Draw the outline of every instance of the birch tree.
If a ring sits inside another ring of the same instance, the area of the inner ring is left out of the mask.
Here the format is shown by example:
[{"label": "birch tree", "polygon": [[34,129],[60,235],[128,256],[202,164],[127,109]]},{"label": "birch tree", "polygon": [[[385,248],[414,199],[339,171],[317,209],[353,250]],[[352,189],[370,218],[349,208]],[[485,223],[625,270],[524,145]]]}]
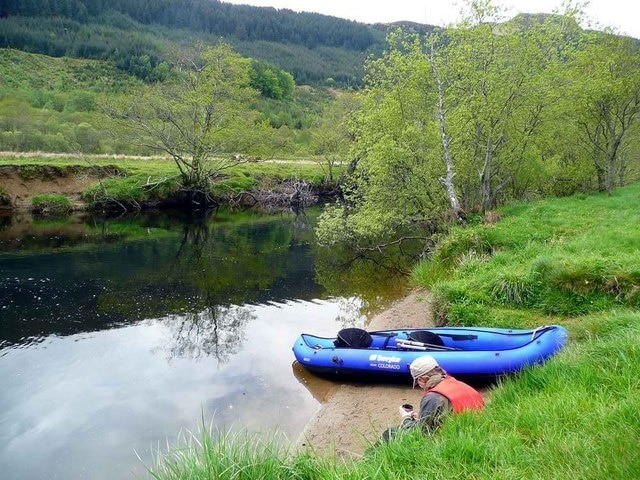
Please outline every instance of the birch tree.
[{"label": "birch tree", "polygon": [[432,40],[429,45],[430,63],[437,94],[437,117],[440,128],[443,156],[446,170],[446,174],[440,180],[444,187],[448,197],[451,208],[454,214],[459,221],[464,224],[467,222],[466,215],[461,206],[455,183],[455,164],[451,148],[451,144],[449,132],[447,126],[447,110],[445,105],[446,89],[446,85],[440,74],[440,67],[436,61],[434,40]]},{"label": "birch tree", "polygon": [[488,2],[472,3],[472,15],[467,21],[447,31],[448,42],[439,52],[441,68],[440,75],[449,86],[445,96],[451,108],[447,111],[448,133],[457,151],[458,171],[464,172],[465,178],[461,180],[465,209],[479,208],[484,211],[495,206],[501,196],[507,197],[505,190],[516,181],[523,166],[530,158],[530,147],[542,125],[544,110],[556,100],[555,90],[559,57],[559,46],[563,44],[561,25],[553,21],[534,21],[525,27],[516,20],[497,24],[499,12]]}]

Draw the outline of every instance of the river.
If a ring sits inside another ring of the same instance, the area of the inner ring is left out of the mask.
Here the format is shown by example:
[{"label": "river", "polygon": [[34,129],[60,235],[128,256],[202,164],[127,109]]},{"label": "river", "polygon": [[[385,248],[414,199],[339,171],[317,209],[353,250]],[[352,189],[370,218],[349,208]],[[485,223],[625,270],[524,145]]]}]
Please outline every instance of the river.
[{"label": "river", "polygon": [[185,432],[198,430],[203,421],[218,431],[275,432],[293,441],[319,406],[311,379],[295,367],[291,348],[296,337],[304,331],[330,336],[344,326],[364,326],[367,316],[403,291],[404,281],[393,276],[383,262],[342,258],[337,250],[325,250],[315,245],[313,231],[318,211],[302,215],[216,212],[204,217],[163,214],[150,214],[108,218],[82,216],[59,219],[34,219],[29,216],[0,217],[0,467],[3,479],[104,479],[145,478],[157,452],[177,443]]}]

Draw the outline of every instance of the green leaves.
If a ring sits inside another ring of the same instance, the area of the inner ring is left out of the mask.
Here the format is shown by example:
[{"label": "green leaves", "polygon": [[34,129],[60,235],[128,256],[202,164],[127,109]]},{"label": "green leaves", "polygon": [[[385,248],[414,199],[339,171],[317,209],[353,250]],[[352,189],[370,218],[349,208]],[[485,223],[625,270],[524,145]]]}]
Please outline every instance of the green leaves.
[{"label": "green leaves", "polygon": [[266,62],[254,60],[251,64],[250,77],[250,83],[252,87],[260,91],[262,95],[269,98],[278,99],[289,98],[293,93],[295,85],[293,77],[291,74],[275,66],[270,65]]},{"label": "green leaves", "polygon": [[384,55],[366,62],[365,88],[359,94],[360,108],[350,117],[355,139],[352,155],[358,163],[346,184],[343,223],[370,240],[376,231],[393,236],[396,226],[414,225],[427,218],[442,218],[451,210],[463,222],[467,212],[490,210],[510,201],[551,194],[562,195],[590,189],[596,178],[601,189],[609,190],[640,174],[640,164],[634,160],[639,143],[635,121],[640,112],[640,54],[632,39],[602,34],[587,34],[578,29],[574,12],[549,16],[523,16],[499,24],[501,11],[492,1],[469,1],[470,16],[458,25],[426,38],[397,31],[389,34]]},{"label": "green leaves", "polygon": [[258,113],[251,107],[259,93],[250,86],[249,60],[242,57],[228,45],[222,43],[197,53],[191,58],[184,58],[177,66],[178,74],[172,81],[159,84],[146,90],[144,95],[135,99],[126,110],[114,112],[114,116],[124,119],[132,129],[140,134],[140,141],[156,151],[167,153],[173,158],[181,174],[183,188],[188,191],[196,192],[208,201],[211,181],[223,170],[246,160],[242,157],[228,154],[235,152],[254,154],[260,151],[268,131],[264,122],[260,122]]},{"label": "green leaves", "polygon": [[623,184],[626,175],[632,165],[627,155],[630,137],[640,114],[640,51],[632,38],[592,33],[585,37],[585,41],[574,57],[570,72],[570,89],[575,99],[575,106],[569,113],[569,117],[579,126],[580,140],[595,169],[599,189],[611,193],[615,186]]}]

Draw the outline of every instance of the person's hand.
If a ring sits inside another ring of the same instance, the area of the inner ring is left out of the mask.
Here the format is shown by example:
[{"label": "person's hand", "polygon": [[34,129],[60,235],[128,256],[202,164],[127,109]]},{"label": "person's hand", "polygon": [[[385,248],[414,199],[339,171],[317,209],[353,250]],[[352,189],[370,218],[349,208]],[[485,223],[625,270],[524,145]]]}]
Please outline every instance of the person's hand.
[{"label": "person's hand", "polygon": [[414,411],[412,410],[407,410],[401,406],[400,405],[399,410],[400,414],[403,420],[407,417],[413,417]]}]

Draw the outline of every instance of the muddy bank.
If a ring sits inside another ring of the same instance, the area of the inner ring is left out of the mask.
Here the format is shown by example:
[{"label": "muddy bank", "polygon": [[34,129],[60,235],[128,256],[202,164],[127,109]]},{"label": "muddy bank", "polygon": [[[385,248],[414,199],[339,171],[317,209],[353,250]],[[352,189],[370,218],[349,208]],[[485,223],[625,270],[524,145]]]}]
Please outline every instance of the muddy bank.
[{"label": "muddy bank", "polygon": [[[32,210],[34,196],[45,194],[63,195],[71,201],[71,210],[89,210],[107,212],[137,211],[151,209],[169,209],[198,210],[223,205],[234,207],[281,210],[285,209],[300,210],[309,206],[334,200],[341,193],[335,185],[323,184],[319,185],[303,180],[289,179],[263,178],[263,186],[240,192],[216,195],[212,193],[190,192],[181,188],[176,178],[138,184],[129,181],[125,172],[114,166],[68,166],[64,167],[30,164],[26,165],[0,165],[0,210],[18,212]],[[117,179],[122,180],[116,187],[112,181],[108,187],[99,181]]]},{"label": "muddy bank", "polygon": [[[334,454],[339,457],[361,455],[368,444],[376,441],[387,426],[399,424],[398,406],[404,403],[418,404],[422,392],[418,389],[412,389],[410,385],[380,385],[339,383],[321,379],[305,371],[298,365],[295,373],[307,386],[312,394],[322,403],[314,416],[310,420],[296,444],[297,448],[312,448],[319,453]],[[416,328],[433,326],[428,293],[422,290],[414,290],[404,298],[395,302],[387,309],[370,320],[366,328],[370,330],[404,327]]]},{"label": "muddy bank", "polygon": [[68,196],[74,208],[78,210],[86,208],[86,204],[82,198],[82,191],[104,178],[123,175],[118,167],[112,166],[99,167],[93,166],[69,166],[65,167],[38,165],[12,166],[0,166],[0,207],[8,210],[25,211],[31,208],[33,196],[44,194],[58,194]]}]

